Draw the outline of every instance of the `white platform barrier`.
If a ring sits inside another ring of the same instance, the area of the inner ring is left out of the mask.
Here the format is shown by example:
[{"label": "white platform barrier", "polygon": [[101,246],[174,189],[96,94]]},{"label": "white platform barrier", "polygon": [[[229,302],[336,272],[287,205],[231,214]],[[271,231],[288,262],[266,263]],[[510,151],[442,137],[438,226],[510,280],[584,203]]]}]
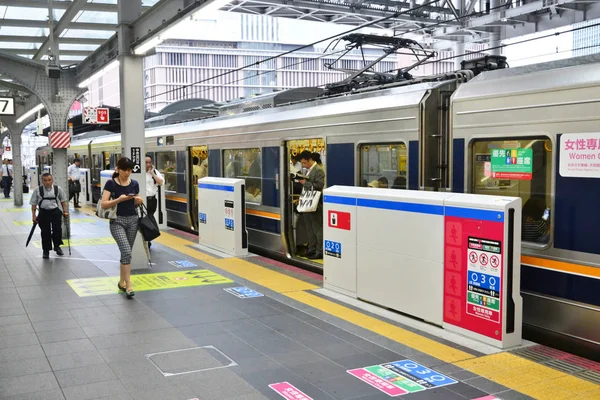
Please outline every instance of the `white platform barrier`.
[{"label": "white platform barrier", "polygon": [[158,187],[157,200],[157,209],[154,216],[158,224],[161,231],[168,229],[167,222],[166,196],[165,188],[164,190],[164,184]]},{"label": "white platform barrier", "polygon": [[245,198],[245,181],[241,179],[232,179],[207,177],[198,180],[198,222],[199,244],[230,255],[239,257],[248,255],[248,243],[246,225]]},{"label": "white platform barrier", "polygon": [[500,348],[519,346],[522,340],[522,303],[520,293],[520,258],[521,198],[446,193],[333,186],[324,191],[324,288],[405,313]]},{"label": "white platform barrier", "polygon": [[84,205],[88,204],[92,204],[92,189],[91,182],[92,178],[90,169],[84,168],[80,168],[81,175],[80,180],[81,187],[81,191],[79,195],[79,203]]},{"label": "white platform barrier", "polygon": [[[140,232],[138,231],[134,245],[132,251],[132,257],[131,270],[138,270],[145,269],[149,268],[149,264],[148,257],[146,253],[144,239]],[[112,179],[112,176],[115,171],[113,170],[103,170],[100,174],[100,183],[101,187],[100,192],[100,197],[99,201],[101,201],[102,196],[105,184],[108,180]],[[143,198],[145,196],[140,196]]]},{"label": "white platform barrier", "polygon": [[41,185],[38,172],[38,167],[36,166],[30,166],[28,169],[28,173],[30,191]]}]

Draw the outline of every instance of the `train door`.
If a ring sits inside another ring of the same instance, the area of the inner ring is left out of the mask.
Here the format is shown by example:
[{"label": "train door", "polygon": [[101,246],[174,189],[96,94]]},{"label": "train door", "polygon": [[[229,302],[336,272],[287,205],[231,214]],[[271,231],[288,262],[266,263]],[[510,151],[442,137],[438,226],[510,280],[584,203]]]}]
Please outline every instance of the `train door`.
[{"label": "train door", "polygon": [[[317,165],[325,171],[326,155],[326,147],[324,138],[313,138],[309,139],[291,140],[284,143],[286,158],[284,162],[287,173],[283,174],[285,182],[285,199],[283,203],[285,237],[289,254],[294,258],[312,262],[323,265],[322,244],[323,240],[322,213],[297,213],[297,206],[302,190],[302,185],[298,176],[305,176],[310,175],[307,164],[302,164],[300,157],[304,151],[309,151]],[[311,254],[312,247],[318,247],[317,253]],[[298,175],[296,179],[291,179],[293,175]],[[320,234],[313,233],[320,229]]]},{"label": "train door", "polygon": [[198,230],[198,180],[207,176],[208,176],[208,150],[206,145],[199,146],[192,146],[188,147],[188,168],[190,179],[188,179],[188,204],[189,216],[192,228],[196,231]]}]

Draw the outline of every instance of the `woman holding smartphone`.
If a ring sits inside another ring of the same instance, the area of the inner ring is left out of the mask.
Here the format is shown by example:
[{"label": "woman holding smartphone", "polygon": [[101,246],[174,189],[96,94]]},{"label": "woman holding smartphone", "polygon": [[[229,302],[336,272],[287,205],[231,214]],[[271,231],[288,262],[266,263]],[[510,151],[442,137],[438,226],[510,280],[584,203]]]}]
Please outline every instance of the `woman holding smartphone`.
[{"label": "woman holding smartphone", "polygon": [[135,240],[138,228],[138,215],[135,208],[142,204],[143,200],[139,195],[139,185],[137,181],[130,179],[134,164],[129,158],[121,158],[117,163],[117,170],[113,175],[111,180],[107,181],[103,190],[101,208],[106,209],[117,206],[117,218],[110,220],[110,231],[118,246],[121,254],[120,263],[120,279],[117,285],[120,290],[126,293],[128,299],[133,298],[134,294],[130,279],[130,267],[132,255],[132,250]]}]

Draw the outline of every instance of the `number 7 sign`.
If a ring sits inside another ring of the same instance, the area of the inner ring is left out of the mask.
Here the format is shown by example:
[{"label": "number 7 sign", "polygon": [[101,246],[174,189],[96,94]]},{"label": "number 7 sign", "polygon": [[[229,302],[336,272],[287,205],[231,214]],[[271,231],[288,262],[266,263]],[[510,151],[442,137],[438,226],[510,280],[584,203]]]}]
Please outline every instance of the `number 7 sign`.
[{"label": "number 7 sign", "polygon": [[15,102],[13,97],[0,97],[0,115],[14,116],[15,114]]}]

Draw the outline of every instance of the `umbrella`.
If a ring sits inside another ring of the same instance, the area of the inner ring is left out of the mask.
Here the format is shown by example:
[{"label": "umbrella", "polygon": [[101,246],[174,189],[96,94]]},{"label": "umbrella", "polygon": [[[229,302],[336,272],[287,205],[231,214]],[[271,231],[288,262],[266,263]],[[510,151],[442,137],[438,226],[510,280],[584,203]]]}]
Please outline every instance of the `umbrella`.
[{"label": "umbrella", "polygon": [[34,222],[26,243],[26,248],[30,242],[34,232],[37,225],[37,222]]},{"label": "umbrella", "polygon": [[144,241],[143,242],[143,246],[147,256],[149,264],[149,267],[152,268],[152,263],[150,254],[148,244],[148,242]]},{"label": "umbrella", "polygon": [[71,256],[71,245],[70,243],[71,239],[70,228],[70,223],[69,218],[67,215],[65,218],[65,223],[67,232],[67,236],[69,252],[69,256]]}]

